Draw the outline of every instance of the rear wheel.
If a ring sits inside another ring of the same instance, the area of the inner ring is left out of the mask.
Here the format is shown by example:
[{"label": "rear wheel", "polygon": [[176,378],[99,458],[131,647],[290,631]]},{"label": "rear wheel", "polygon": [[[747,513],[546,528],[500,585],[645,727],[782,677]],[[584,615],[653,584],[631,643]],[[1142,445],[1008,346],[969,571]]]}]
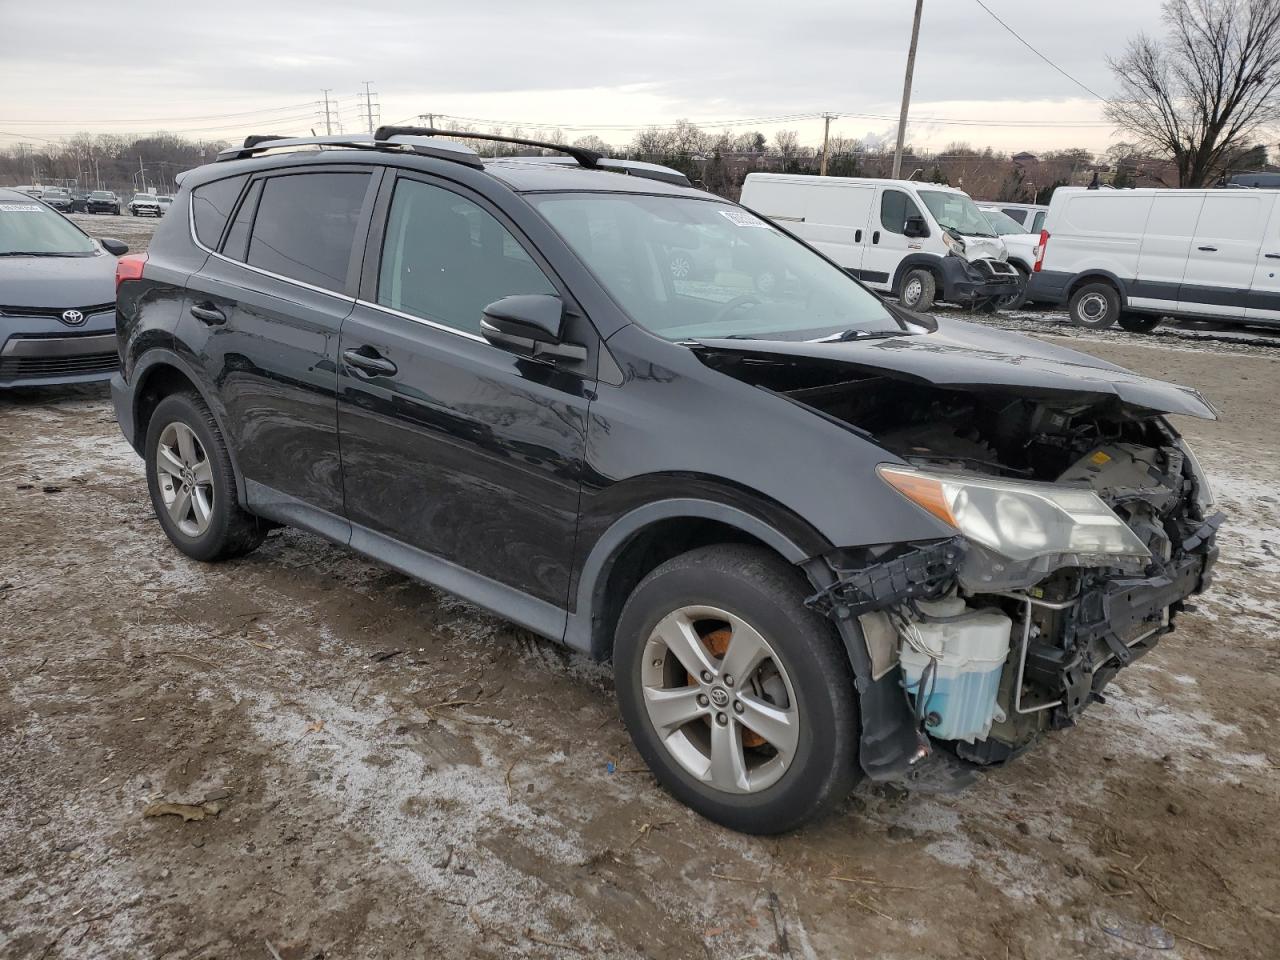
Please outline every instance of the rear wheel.
[{"label": "rear wheel", "polygon": [[904,308],[914,311],[926,311],[932,307],[936,294],[936,279],[930,270],[922,268],[916,268],[906,272],[901,281],[899,291],[899,301]]},{"label": "rear wheel", "polygon": [[710,820],[747,833],[782,833],[830,809],[845,797],[857,778],[858,727],[854,686],[845,655],[830,623],[804,606],[808,583],[797,569],[759,546],[721,545],[697,549],[661,564],[638,585],[624,607],[615,635],[614,670],[621,712],[634,743],[660,782],[677,798]]},{"label": "rear wheel", "polygon": [[267,527],[240,507],[231,461],[218,426],[202,398],[193,393],[177,393],[164,398],[155,408],[148,425],[145,451],[148,485],[154,511],[168,538],[186,555],[201,561],[225,560],[248,553],[262,543]]},{"label": "rear wheel", "polygon": [[1070,300],[1069,311],[1071,322],[1075,325],[1093,329],[1103,329],[1111,326],[1119,317],[1121,307],[1119,294],[1110,284],[1099,282],[1086,284],[1075,291]]},{"label": "rear wheel", "polygon": [[1120,327],[1128,332],[1147,333],[1155,329],[1163,320],[1162,316],[1154,314],[1128,313],[1122,313],[1117,322]]}]

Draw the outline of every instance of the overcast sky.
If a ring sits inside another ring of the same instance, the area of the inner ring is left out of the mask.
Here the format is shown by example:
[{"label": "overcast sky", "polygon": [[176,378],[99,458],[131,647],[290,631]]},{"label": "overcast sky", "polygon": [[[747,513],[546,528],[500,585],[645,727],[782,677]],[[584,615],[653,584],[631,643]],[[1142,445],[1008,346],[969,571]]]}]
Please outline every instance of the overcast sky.
[{"label": "overcast sky", "polygon": [[[589,133],[624,144],[638,126],[687,118],[697,122],[836,112],[833,133],[858,137],[891,135],[898,109],[913,0],[832,0],[606,3],[560,0],[456,2],[385,0],[365,4],[324,0],[224,0],[195,4],[173,0],[57,0],[56,4],[0,0],[5,47],[0,70],[0,143],[54,139],[76,131],[137,132],[165,129],[195,137],[238,139],[248,132],[303,133],[322,126],[321,88],[332,88],[346,131],[364,129],[362,81],[371,80],[383,122],[397,122],[428,112],[486,120],[559,125],[569,138]],[[1004,150],[1084,146],[1101,150],[1112,140],[1098,101],[1019,44],[972,0],[925,0],[909,134],[912,144],[937,149],[956,139]],[[1114,92],[1105,59],[1139,31],[1160,32],[1159,0],[1074,0],[1070,3],[985,0],[986,5],[1067,73],[1104,97]],[[762,130],[799,129],[804,142],[820,141],[821,120],[750,125]],[[926,118],[983,121],[975,126],[927,122]]]}]

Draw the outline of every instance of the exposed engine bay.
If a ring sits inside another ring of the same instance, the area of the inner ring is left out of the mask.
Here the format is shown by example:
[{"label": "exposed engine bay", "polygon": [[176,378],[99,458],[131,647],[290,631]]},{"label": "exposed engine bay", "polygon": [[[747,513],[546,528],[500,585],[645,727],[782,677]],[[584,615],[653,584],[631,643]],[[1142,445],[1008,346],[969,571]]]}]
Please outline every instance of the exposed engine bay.
[{"label": "exposed engine bay", "polygon": [[1050,396],[1004,384],[956,389],[863,370],[758,358],[721,368],[841,421],[906,463],[881,465],[880,478],[957,531],[951,539],[840,550],[828,558],[835,580],[809,602],[838,621],[856,618],[870,658],[873,681],[900,685],[923,745],[945,740],[962,759],[984,764],[1007,760],[1046,731],[1071,725],[1122,667],[1144,654],[1170,629],[1189,596],[1206,588],[1217,551],[1213,540],[1222,516],[1213,512],[1212,495],[1195,457],[1160,412],[1111,395]]}]

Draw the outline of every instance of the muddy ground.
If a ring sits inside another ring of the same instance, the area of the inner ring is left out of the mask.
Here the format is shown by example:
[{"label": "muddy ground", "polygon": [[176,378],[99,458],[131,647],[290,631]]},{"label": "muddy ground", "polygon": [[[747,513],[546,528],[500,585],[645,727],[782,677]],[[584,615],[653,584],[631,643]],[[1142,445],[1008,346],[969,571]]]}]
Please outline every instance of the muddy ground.
[{"label": "muddy ground", "polygon": [[[1280,429],[1276,424],[1280,350],[1090,333],[1072,344],[1142,372],[1199,386],[1223,411],[1220,423],[1179,423],[1202,454],[1229,517],[1216,586],[1150,656],[1123,673],[1081,723],[956,796],[924,796],[863,784],[835,818],[780,839],[745,838],[703,821],[667,797],[643,769],[617,717],[608,670],[310,535],[283,530],[244,560],[211,567],[187,560],[168,545],[150,510],[140,462],[119,436],[105,389],[43,390],[0,397],[0,957],[184,958],[633,957],[676,958],[1266,958],[1280,942],[1280,750],[1272,739],[1280,725]],[[212,804],[198,821],[142,815],[156,801]]]}]

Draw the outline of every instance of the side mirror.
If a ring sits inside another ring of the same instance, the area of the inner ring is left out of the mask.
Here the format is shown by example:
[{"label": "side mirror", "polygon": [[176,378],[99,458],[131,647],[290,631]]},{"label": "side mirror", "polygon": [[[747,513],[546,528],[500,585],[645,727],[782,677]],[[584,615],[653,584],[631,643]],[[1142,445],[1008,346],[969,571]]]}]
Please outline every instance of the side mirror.
[{"label": "side mirror", "polygon": [[104,249],[109,253],[118,257],[127,254],[129,250],[128,245],[118,239],[110,238],[102,238],[98,241]]},{"label": "side mirror", "polygon": [[560,297],[547,295],[515,295],[498,300],[484,308],[480,325],[481,333],[491,344],[528,357],[573,360],[584,360],[587,355],[586,348],[581,345],[562,342],[564,306]]},{"label": "side mirror", "polygon": [[931,235],[928,226],[925,220],[920,217],[910,217],[905,220],[903,234],[909,238],[926,238]]}]

